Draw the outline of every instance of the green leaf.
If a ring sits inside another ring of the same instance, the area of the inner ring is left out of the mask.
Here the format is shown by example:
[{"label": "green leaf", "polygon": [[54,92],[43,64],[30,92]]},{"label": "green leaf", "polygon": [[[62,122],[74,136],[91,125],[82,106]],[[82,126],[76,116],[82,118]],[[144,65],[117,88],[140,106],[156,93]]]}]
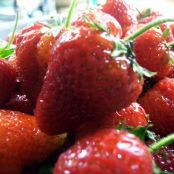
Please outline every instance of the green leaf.
[{"label": "green leaf", "polygon": [[123,54],[126,54],[127,53],[127,49],[125,45],[124,46],[124,42],[123,44],[120,40],[115,40],[114,44],[114,48],[111,55],[113,57],[117,57]]},{"label": "green leaf", "polygon": [[118,130],[122,130],[127,131],[135,135],[141,139],[142,141],[146,141],[144,140],[149,139],[155,142],[157,141],[157,137],[155,133],[149,130],[150,126],[151,127],[153,126],[150,124],[146,126],[139,126],[135,127],[126,125],[125,124],[124,122],[120,122],[118,126],[117,127]]},{"label": "green leaf", "polygon": [[150,77],[152,77],[157,74],[156,72],[152,72],[141,66],[140,66],[136,60],[136,57],[133,51],[133,41],[128,42],[126,43],[127,51],[127,58],[130,60],[133,67],[134,72],[137,72],[139,75],[139,80],[141,81],[143,78],[143,76]]},{"label": "green leaf", "polygon": [[135,135],[141,139],[143,141],[145,141],[147,138],[154,141],[157,141],[157,137],[155,133],[150,131],[151,130],[147,130],[153,125],[148,124],[150,125],[144,126],[138,126],[134,128],[133,128],[131,133]]},{"label": "green leaf", "polygon": [[165,39],[168,38],[170,30],[171,29],[167,28],[163,31],[163,35]]},{"label": "green leaf", "polygon": [[5,58],[11,55],[11,53],[12,55],[15,49],[13,48],[11,48],[9,49],[0,50],[0,58]]},{"label": "green leaf", "polygon": [[139,20],[141,20],[145,18],[150,16],[152,12],[152,9],[150,8],[145,9],[144,11],[140,12],[139,9],[136,9],[139,14],[138,19]]},{"label": "green leaf", "polygon": [[139,80],[141,81],[143,78],[143,76],[149,77],[149,78],[154,76],[158,73],[154,72],[152,72],[148,70],[145,68],[144,68],[138,64],[136,60],[134,60],[136,59],[132,60],[132,64],[134,72],[137,72],[139,75]]},{"label": "green leaf", "polygon": [[169,62],[170,64],[174,65],[174,57],[170,57]]},{"label": "green leaf", "polygon": [[5,58],[11,55],[11,53],[12,55],[15,49],[15,46],[12,44],[13,42],[16,30],[18,21],[18,18],[19,16],[17,12],[16,17],[16,18],[12,33],[12,35],[10,37],[8,42],[4,41],[1,41],[0,44],[0,58]]}]

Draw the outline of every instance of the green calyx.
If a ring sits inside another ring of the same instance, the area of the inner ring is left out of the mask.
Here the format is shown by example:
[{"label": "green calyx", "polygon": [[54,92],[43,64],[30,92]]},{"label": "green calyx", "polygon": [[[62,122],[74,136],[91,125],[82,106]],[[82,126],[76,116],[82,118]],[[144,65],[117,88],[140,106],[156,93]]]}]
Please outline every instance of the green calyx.
[{"label": "green calyx", "polygon": [[12,34],[10,37],[8,42],[2,41],[0,44],[0,58],[5,58],[11,55],[11,53],[12,55],[15,49],[15,46],[12,44],[13,42],[16,30],[19,18],[19,15],[17,11],[15,22],[13,29]]},{"label": "green calyx", "polygon": [[145,18],[150,16],[152,12],[152,9],[150,8],[148,8],[141,12],[140,10],[136,8],[137,11],[139,15],[138,16],[138,21],[139,21]]},{"label": "green calyx", "polygon": [[[136,57],[133,51],[133,40],[137,37],[142,34],[146,31],[153,27],[157,26],[160,24],[167,22],[174,22],[174,18],[166,18],[162,19],[158,19],[153,21],[142,27],[135,32],[131,35],[127,37],[122,40],[115,38],[114,43],[114,48],[111,54],[112,58],[116,57],[126,54],[127,57],[130,61],[133,67],[134,72],[137,72],[139,75],[139,80],[141,81],[143,77],[144,76],[148,77],[152,77],[156,75],[157,74],[156,72],[152,72],[141,66],[140,66],[136,60]],[[102,26],[104,25],[99,24],[94,20],[89,20],[86,16],[86,22],[92,27],[106,32],[109,30]],[[166,29],[163,33],[164,37],[166,37],[167,38],[169,34],[169,29]],[[174,44],[173,42],[170,46],[173,46]],[[171,60],[173,63],[174,61],[173,59],[172,59]]]},{"label": "green calyx", "polygon": [[138,127],[128,126],[123,123],[125,122],[121,122],[118,126],[117,128],[118,130],[122,130],[127,131],[135,135],[141,139],[142,141],[146,141],[144,140],[149,139],[155,142],[157,141],[157,137],[155,133],[149,130],[150,127],[151,129],[152,125],[150,124],[146,126],[136,126]]}]

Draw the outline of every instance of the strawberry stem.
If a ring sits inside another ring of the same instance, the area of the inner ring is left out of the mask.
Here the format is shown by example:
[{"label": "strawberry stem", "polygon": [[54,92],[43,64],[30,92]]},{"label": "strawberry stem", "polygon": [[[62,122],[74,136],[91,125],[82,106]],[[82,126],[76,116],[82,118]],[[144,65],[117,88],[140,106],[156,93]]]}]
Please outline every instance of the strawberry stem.
[{"label": "strawberry stem", "polygon": [[17,11],[16,16],[15,23],[13,29],[12,34],[9,39],[9,41],[6,46],[6,49],[10,49],[10,47],[13,42],[15,34],[17,27],[19,18],[19,14]]},{"label": "strawberry stem", "polygon": [[65,23],[65,28],[69,28],[70,26],[71,19],[73,11],[74,10],[77,3],[77,0],[72,0],[71,3],[70,7],[69,8],[67,17]]},{"label": "strawberry stem", "polygon": [[142,27],[135,32],[131,35],[125,38],[124,39],[125,42],[127,42],[131,40],[133,40],[140,35],[149,29],[162,23],[170,22],[174,22],[174,18],[166,18],[162,19],[158,19],[153,21]]},{"label": "strawberry stem", "polygon": [[167,46],[169,49],[174,47],[174,41],[173,41],[169,43],[167,43]]},{"label": "strawberry stem", "polygon": [[170,144],[174,143],[174,133],[170,135],[168,135],[168,136],[161,139],[157,142],[153,144],[149,147],[149,151],[152,153],[155,152],[162,147]]}]

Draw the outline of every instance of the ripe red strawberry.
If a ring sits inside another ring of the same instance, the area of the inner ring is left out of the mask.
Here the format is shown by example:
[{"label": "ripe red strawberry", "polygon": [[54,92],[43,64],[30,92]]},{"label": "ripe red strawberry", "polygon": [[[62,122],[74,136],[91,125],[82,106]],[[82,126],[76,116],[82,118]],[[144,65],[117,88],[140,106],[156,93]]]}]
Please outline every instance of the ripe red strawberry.
[{"label": "ripe red strawberry", "polygon": [[164,146],[166,147],[164,147],[160,149],[156,152],[153,155],[153,157],[156,163],[160,168],[162,171],[169,172],[173,172],[174,174],[174,148],[172,147]]},{"label": "ripe red strawberry", "polygon": [[9,101],[2,107],[5,109],[16,111],[19,111],[23,113],[29,114],[33,114],[33,109],[34,109],[31,104],[31,102],[27,97],[26,95],[18,93],[14,93],[16,94],[13,94]]},{"label": "ripe red strawberry", "polygon": [[6,102],[8,101],[12,93],[15,88],[16,84],[16,73],[12,66],[6,61],[5,61],[1,59],[0,60],[0,106],[1,106]]},{"label": "ripe red strawberry", "polygon": [[138,19],[138,23],[141,24],[146,24],[162,16],[162,15],[159,11],[155,11],[150,9],[146,9],[140,13],[137,17]]},{"label": "ripe red strawberry", "polygon": [[[148,15],[146,15],[147,11],[144,12],[143,11],[141,15],[139,15],[139,19],[140,18],[138,22],[141,26],[141,24],[146,24],[153,21],[154,20],[158,19],[159,18],[163,17],[163,16],[160,12],[156,11],[150,11]],[[166,29],[169,30],[168,35],[165,39],[169,42],[173,41],[174,39],[172,32],[172,30],[169,24],[167,23],[163,23],[159,25],[161,30],[163,31],[161,32],[165,32]],[[145,15],[145,17],[142,16]],[[144,13],[146,14],[143,14]]]},{"label": "ripe red strawberry", "polygon": [[0,110],[0,130],[1,134],[0,147],[0,152],[1,156],[0,160],[1,174],[20,174],[24,166],[29,165],[40,162],[44,160],[58,148],[62,145],[64,139],[64,135],[58,136],[53,136],[51,137],[43,133],[39,130],[35,120],[35,117],[23,114],[19,112],[15,112],[6,110]]},{"label": "ripe red strawberry", "polygon": [[170,27],[172,31],[173,37],[174,35],[174,23],[173,23],[169,25],[171,26]]},{"label": "ripe red strawberry", "polygon": [[76,142],[76,144],[67,151],[60,156],[55,166],[53,174],[62,174],[66,173],[76,174],[74,173],[83,174],[142,174],[153,174],[152,157],[145,144],[141,142],[138,138],[133,135],[126,132],[120,131],[113,129],[106,129],[97,132],[91,136],[88,136]]},{"label": "ripe red strawberry", "polygon": [[137,103],[132,103],[129,107],[125,108],[118,112],[116,112],[115,117],[118,123],[120,122],[124,122],[126,126],[127,125],[132,126],[134,127],[141,126],[147,126],[148,123],[147,118],[147,114],[146,114],[144,109]]},{"label": "ripe red strawberry", "polygon": [[35,23],[30,24],[32,25],[27,26],[17,33],[15,35],[13,43],[16,44],[20,44],[23,40],[25,36],[26,38],[26,35],[29,35],[33,32],[38,31],[45,27],[47,27],[46,25],[42,23],[37,22]]},{"label": "ripe red strawberry", "polygon": [[39,93],[40,92],[43,81],[47,68],[48,59],[50,51],[52,46],[53,36],[49,31],[44,34],[44,33],[39,30],[35,30],[26,34],[25,35],[20,45],[19,44],[16,50],[16,56],[17,56],[16,60],[16,64],[18,75],[19,80],[21,83],[21,88],[20,92],[24,94],[26,94],[28,99],[31,100],[32,106],[35,107],[36,100]]},{"label": "ripe red strawberry", "polygon": [[95,28],[95,27],[100,27],[101,31],[103,29],[107,31],[109,33],[115,36],[116,37],[121,38],[122,34],[122,29],[120,25],[115,18],[108,14],[98,9],[93,9],[95,10],[87,11],[81,14],[72,22],[72,26],[78,27],[82,26],[87,27],[91,27]]},{"label": "ripe red strawberry", "polygon": [[99,30],[82,27],[71,29],[61,33],[54,47],[51,59],[50,60],[48,69],[40,95],[37,102],[35,115],[36,115],[38,124],[41,130],[49,134],[55,134],[64,132],[74,128],[78,125],[83,123],[89,120],[98,118],[100,119],[105,116],[110,115],[116,111],[114,110],[119,110],[129,105],[134,101],[135,101],[141,92],[142,88],[142,84],[138,79],[138,75],[133,71],[132,66],[129,61],[125,56],[119,57],[112,57],[111,55],[114,45],[112,38]]},{"label": "ripe red strawberry", "polygon": [[171,133],[174,132],[174,107],[173,103],[174,99],[174,79],[166,78],[160,81],[155,85],[140,98],[140,103],[148,114],[150,119],[154,125],[154,130],[161,135],[166,135]]},{"label": "ripe red strawberry", "polygon": [[161,31],[155,28],[152,28],[150,29],[136,38],[134,42],[134,48],[133,48],[136,55],[137,62],[142,66],[153,72],[157,72],[157,78],[162,78],[166,76],[170,71],[171,65],[169,62],[170,56],[169,51],[166,45],[167,43]]},{"label": "ripe red strawberry", "polygon": [[123,36],[130,34],[130,30],[132,33],[136,28],[137,22],[138,24],[137,20],[136,15],[137,17],[137,12],[133,5],[127,0],[106,0],[105,3],[100,6],[101,10],[109,14],[115,18],[120,24],[122,28],[123,32]]},{"label": "ripe red strawberry", "polygon": [[140,126],[147,126],[148,122],[147,121],[146,114],[143,108],[137,103],[133,103],[128,107],[121,110],[122,111],[117,112],[114,114],[105,117],[100,120],[99,119],[87,122],[81,125],[75,129],[76,138],[78,139],[94,132],[101,129],[110,128],[116,128],[120,123],[124,123],[126,125],[135,127]]},{"label": "ripe red strawberry", "polygon": [[41,67],[45,67],[47,70],[48,62],[49,58],[53,47],[53,45],[55,41],[55,37],[54,37],[52,32],[50,31],[51,32],[46,32],[41,38],[38,44],[37,45],[37,60],[39,63],[39,64]]}]

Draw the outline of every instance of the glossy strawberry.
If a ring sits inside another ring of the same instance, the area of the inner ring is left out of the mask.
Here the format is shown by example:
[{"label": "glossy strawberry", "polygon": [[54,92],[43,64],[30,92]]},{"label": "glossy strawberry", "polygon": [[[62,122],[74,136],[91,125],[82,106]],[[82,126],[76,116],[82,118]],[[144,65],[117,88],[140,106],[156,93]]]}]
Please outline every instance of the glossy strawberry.
[{"label": "glossy strawberry", "polygon": [[62,145],[64,137],[63,135],[59,136],[53,136],[51,137],[43,133],[39,130],[35,120],[35,117],[23,114],[19,112],[15,112],[6,110],[0,110],[0,130],[1,134],[0,149],[1,158],[0,159],[1,174],[20,174],[24,166],[29,165],[43,161],[45,159],[58,148]]},{"label": "glossy strawberry", "polygon": [[0,106],[1,106],[10,99],[10,97],[12,93],[15,88],[16,84],[16,73],[12,66],[6,61],[5,61],[1,59],[0,60]]},{"label": "glossy strawberry", "polygon": [[52,55],[50,60],[48,69],[40,95],[37,102],[35,115],[36,115],[38,124],[41,130],[49,134],[55,134],[64,132],[72,129],[88,120],[99,118],[100,119],[106,115],[110,115],[116,111],[114,110],[119,110],[127,106],[137,99],[138,96],[141,92],[142,84],[138,79],[138,75],[133,71],[132,66],[129,61],[125,56],[119,57],[112,57],[111,54],[114,47],[114,43],[109,35],[98,30],[81,27],[62,32],[54,47]]},{"label": "glossy strawberry", "polygon": [[147,126],[148,122],[147,120],[147,116],[143,108],[137,103],[133,103],[128,107],[127,107],[116,113],[105,117],[100,120],[99,119],[87,122],[79,126],[75,129],[76,138],[78,139],[85,136],[89,134],[91,134],[98,130],[108,128],[115,128],[119,126],[119,124],[121,124],[123,123],[128,126],[134,126],[132,127],[143,126]]},{"label": "glossy strawberry", "polygon": [[115,119],[116,119],[118,123],[121,122],[122,122],[126,125],[135,127],[140,126],[147,126],[148,123],[147,118],[147,114],[146,114],[144,109],[137,103],[132,103],[129,107],[125,108],[118,112],[117,111],[115,115]]},{"label": "glossy strawberry", "polygon": [[27,97],[25,94],[24,94],[17,93],[13,94],[9,101],[6,103],[5,104],[3,107],[5,109],[16,111],[19,111],[23,113],[29,114],[33,114],[33,109],[34,109],[31,104],[31,102]]},{"label": "glossy strawberry", "polygon": [[162,78],[164,77],[170,72],[171,64],[169,63],[170,57],[169,51],[166,45],[167,43],[161,31],[155,28],[152,28],[150,29],[136,38],[134,42],[134,49],[133,47],[136,56],[137,62],[143,67],[153,72],[157,72],[157,78]]},{"label": "glossy strawberry", "polygon": [[72,26],[78,27],[82,26],[86,27],[90,27],[98,29],[107,31],[108,33],[113,35],[118,38],[121,38],[122,34],[122,29],[120,25],[116,19],[110,15],[98,9],[93,9],[95,10],[87,11],[81,14],[72,22]]},{"label": "glossy strawberry", "polygon": [[[143,12],[141,12],[143,13],[139,15],[139,19],[138,23],[141,24],[146,24],[151,22],[157,19],[162,18],[163,18],[163,16],[160,12],[156,11],[154,11],[147,9],[148,10]],[[161,31],[165,33],[166,30],[169,30],[167,36],[164,38],[169,42],[170,42],[174,40],[173,33],[172,35],[172,30],[169,23],[163,23],[159,25],[159,26],[161,30]],[[147,12],[148,11],[149,14],[146,14]],[[142,16],[145,15],[145,17]],[[144,12],[145,14],[143,14]]]},{"label": "glossy strawberry", "polygon": [[170,27],[172,31],[173,37],[174,35],[174,23],[172,23],[171,22]]},{"label": "glossy strawberry", "polygon": [[37,45],[37,60],[40,66],[43,67],[47,68],[49,59],[53,46],[53,45],[55,41],[55,37],[54,37],[52,32],[51,31],[47,31],[41,38],[38,44]]},{"label": "glossy strawberry", "polygon": [[115,130],[117,129],[106,129],[97,132],[91,136],[88,136],[76,142],[76,144],[67,151],[60,156],[55,166],[53,174],[62,174],[66,173],[76,174],[74,173],[83,174],[121,174],[119,173],[126,174],[153,174],[152,161],[152,157],[147,148],[146,145],[141,142],[138,138],[133,135],[126,132]]},{"label": "glossy strawberry", "polygon": [[46,25],[42,23],[36,22],[37,23],[33,23],[28,26],[24,27],[22,30],[15,34],[14,40],[13,43],[18,45],[19,44],[22,42],[23,42],[24,37],[26,37],[26,35],[30,35],[32,32],[39,31],[44,28],[46,27],[47,29],[47,26]]},{"label": "glossy strawberry", "polygon": [[146,24],[162,16],[162,15],[159,11],[155,11],[151,9],[147,8],[149,9],[146,9],[139,13],[138,17],[137,15],[138,21],[138,23],[141,24]]},{"label": "glossy strawberry", "polygon": [[157,133],[161,135],[166,135],[174,132],[174,126],[173,128],[174,122],[174,107],[173,103],[174,97],[174,79],[166,78],[157,83],[156,85],[144,94],[145,95],[140,98],[140,103],[149,115],[150,120],[151,120],[154,125],[154,129],[156,132]]},{"label": "glossy strawberry", "polygon": [[120,24],[122,28],[123,32],[123,36],[125,36],[129,34],[135,30],[136,28],[137,22],[138,24],[137,20],[136,15],[137,17],[137,12],[133,5],[127,0],[106,0],[100,7],[102,11],[103,11],[109,14],[115,18]]},{"label": "glossy strawberry", "polygon": [[173,172],[174,174],[174,148],[172,147],[164,146],[166,147],[164,147],[153,154],[153,157],[158,166],[160,167],[162,171],[169,172]]},{"label": "glossy strawberry", "polygon": [[27,97],[31,102],[32,106],[35,107],[36,100],[40,91],[47,68],[49,54],[52,46],[52,43],[51,45],[53,39],[51,33],[48,32],[44,33],[39,30],[35,30],[35,31],[30,32],[25,35],[20,45],[19,44],[16,50],[16,64],[18,75],[19,80],[21,83],[21,88],[20,92],[27,95]]}]

